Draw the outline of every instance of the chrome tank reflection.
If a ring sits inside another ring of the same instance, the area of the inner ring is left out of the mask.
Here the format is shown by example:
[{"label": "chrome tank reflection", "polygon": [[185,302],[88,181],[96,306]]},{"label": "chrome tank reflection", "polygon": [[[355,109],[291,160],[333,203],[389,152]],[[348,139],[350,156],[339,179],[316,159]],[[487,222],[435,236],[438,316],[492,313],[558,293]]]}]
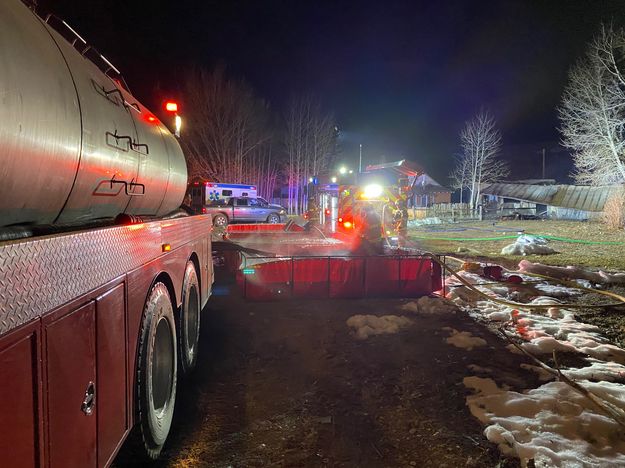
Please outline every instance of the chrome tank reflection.
[{"label": "chrome tank reflection", "polygon": [[178,142],[162,124],[130,94],[81,54],[57,32],[17,0],[4,0],[0,5],[0,225],[27,224],[70,223],[112,217],[120,213],[161,216],[179,207],[186,187],[186,164]]}]

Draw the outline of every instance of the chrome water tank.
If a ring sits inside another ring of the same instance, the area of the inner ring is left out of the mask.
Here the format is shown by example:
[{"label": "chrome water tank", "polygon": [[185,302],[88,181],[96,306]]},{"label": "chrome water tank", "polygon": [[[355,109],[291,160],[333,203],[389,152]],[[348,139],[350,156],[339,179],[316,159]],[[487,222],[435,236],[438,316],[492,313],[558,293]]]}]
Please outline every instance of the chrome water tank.
[{"label": "chrome water tank", "polygon": [[70,223],[113,217],[120,213],[161,216],[180,206],[186,187],[186,165],[182,151],[176,139],[154,115],[142,105],[117,81],[107,75],[83,53],[88,47],[77,34],[73,45],[45,21],[32,12],[18,0],[3,0],[0,4],[0,225]]}]

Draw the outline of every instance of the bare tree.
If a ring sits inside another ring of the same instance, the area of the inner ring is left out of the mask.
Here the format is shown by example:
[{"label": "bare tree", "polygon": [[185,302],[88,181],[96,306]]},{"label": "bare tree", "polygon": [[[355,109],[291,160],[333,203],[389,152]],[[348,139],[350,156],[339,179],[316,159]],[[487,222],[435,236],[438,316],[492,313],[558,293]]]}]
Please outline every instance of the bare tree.
[{"label": "bare tree", "polygon": [[461,155],[455,155],[454,160],[455,158],[454,170],[453,168],[452,172],[449,177],[451,180],[451,186],[455,189],[460,190],[460,203],[463,203],[464,188],[468,188],[469,178],[469,171],[468,160]]},{"label": "bare tree", "polygon": [[266,102],[256,97],[251,88],[245,82],[228,79],[222,66],[213,71],[199,70],[190,73],[185,85],[185,113],[187,122],[182,142],[186,151],[190,175],[211,180],[238,183],[251,183],[256,184],[261,195],[271,197],[278,173],[278,165],[273,157],[269,119],[269,108]]},{"label": "bare tree", "polygon": [[575,168],[574,177],[579,184],[603,185],[625,182],[625,79],[618,64],[625,58],[625,32],[621,29],[615,31],[610,27],[602,26],[600,33],[592,41],[584,58],[571,70],[559,114],[564,145],[573,151]]},{"label": "bare tree", "polygon": [[462,152],[456,167],[456,175],[468,189],[470,194],[469,205],[471,209],[475,209],[480,202],[482,184],[497,182],[509,174],[508,164],[498,159],[501,147],[501,133],[497,130],[495,119],[486,111],[482,110],[471,120],[466,123],[460,135]]},{"label": "bare tree", "polygon": [[305,193],[303,189],[310,177],[320,174],[327,169],[334,154],[336,142],[336,128],[333,115],[323,113],[321,106],[309,96],[308,97],[291,99],[286,116],[286,124],[284,142],[286,153],[285,169],[289,194],[288,209],[290,213],[300,213],[306,206]]}]

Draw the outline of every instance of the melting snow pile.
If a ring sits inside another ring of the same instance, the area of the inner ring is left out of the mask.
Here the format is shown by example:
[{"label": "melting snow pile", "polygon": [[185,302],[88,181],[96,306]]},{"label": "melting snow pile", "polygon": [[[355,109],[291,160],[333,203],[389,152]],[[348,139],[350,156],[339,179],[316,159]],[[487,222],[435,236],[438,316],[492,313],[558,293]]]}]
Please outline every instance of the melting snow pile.
[{"label": "melting snow pile", "polygon": [[455,314],[458,310],[458,306],[448,300],[441,298],[433,298],[425,296],[418,299],[417,301],[409,302],[399,307],[400,310],[426,315],[451,314]]},{"label": "melting snow pile", "polygon": [[[581,395],[564,382],[553,381],[521,393],[498,387],[492,379],[471,376],[464,379],[464,385],[475,393],[466,399],[471,412],[487,426],[484,433],[488,439],[497,444],[503,453],[519,457],[525,467],[532,458],[536,466],[625,466],[625,430],[615,421],[597,410],[587,398]],[[573,312],[559,300],[548,295],[563,298],[575,294],[574,289],[542,283],[520,287],[512,285],[478,285],[486,281],[475,273],[461,272],[461,276],[487,295],[547,307],[533,311],[491,302],[462,286],[456,279],[448,278],[447,283],[452,287],[449,296],[454,302],[469,305],[474,316],[494,322],[505,322],[508,332],[524,340],[520,347],[535,355],[550,355],[554,350],[587,354],[586,367],[562,369],[562,373],[602,399],[625,412],[625,350],[611,344],[602,336],[598,327],[577,321]],[[575,279],[591,283],[625,281],[625,275],[611,275],[589,272],[576,268],[547,267],[522,260],[520,267],[524,271]],[[528,364],[521,364],[523,368],[537,373],[540,381],[554,380],[544,369]],[[486,368],[469,367],[473,373],[488,376]],[[521,352],[512,345],[508,345],[510,352]],[[521,274],[524,281],[532,278]]]},{"label": "melting snow pile", "polygon": [[429,218],[417,219],[409,219],[408,222],[408,227],[412,227],[424,225],[442,224],[442,220],[440,218],[436,217],[427,217]]},{"label": "melting snow pile", "polygon": [[[532,458],[537,466],[625,466],[625,439],[622,428],[611,418],[597,413],[592,409],[590,401],[562,382],[551,382],[525,393],[521,393],[500,389],[493,380],[477,377],[465,377],[464,385],[476,393],[466,398],[472,414],[487,426],[485,434],[490,441],[498,445],[502,453],[519,457],[524,464]],[[585,387],[603,399],[618,407],[625,408],[625,386],[607,382],[582,382]]]},{"label": "melting snow pile", "polygon": [[537,263],[533,263],[523,259],[519,264],[519,270],[522,272],[532,273],[563,279],[575,279],[584,280],[598,284],[625,284],[625,273],[610,274],[602,271],[596,272],[591,272],[574,266],[560,267],[544,265]]},{"label": "melting snow pile", "polygon": [[517,238],[515,242],[503,248],[501,252],[502,255],[545,255],[557,253],[554,249],[548,246],[546,239],[539,237],[527,235],[522,235]]},{"label": "melting snow pile", "polygon": [[409,318],[392,315],[379,316],[369,315],[354,315],[347,320],[347,326],[354,329],[355,334],[358,339],[365,339],[373,335],[397,333],[401,329],[407,327],[413,323]]},{"label": "melting snow pile", "polygon": [[451,332],[451,336],[446,339],[447,343],[459,348],[463,348],[471,351],[474,347],[484,346],[488,343],[484,339],[477,337],[473,336],[470,332],[466,331],[461,332],[457,330],[450,327],[445,327],[442,329]]},{"label": "melting snow pile", "polygon": [[543,296],[539,296],[530,301],[529,304],[544,305],[554,305],[543,315],[536,313],[532,313],[485,301],[477,303],[478,309],[475,313],[486,317],[493,321],[510,321],[514,323],[516,333],[527,341],[520,345],[526,350],[534,354],[550,354],[554,351],[573,352],[579,352],[587,354],[596,359],[609,360],[625,364],[625,350],[611,344],[600,334],[597,326],[576,321],[573,311],[557,307],[558,303],[555,299]]}]

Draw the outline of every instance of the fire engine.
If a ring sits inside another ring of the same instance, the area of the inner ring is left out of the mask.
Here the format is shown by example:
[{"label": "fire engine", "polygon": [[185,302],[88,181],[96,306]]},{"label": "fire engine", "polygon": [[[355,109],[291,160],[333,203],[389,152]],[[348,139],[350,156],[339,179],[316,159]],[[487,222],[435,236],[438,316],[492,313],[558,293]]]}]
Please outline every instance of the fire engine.
[{"label": "fire engine", "polygon": [[412,184],[422,171],[419,167],[404,160],[396,162],[367,166],[365,173],[359,175],[358,184],[344,185],[328,184],[317,187],[314,192],[315,203],[319,206],[319,222],[328,232],[365,238],[371,241],[388,240],[396,237],[400,226],[396,224],[398,206],[405,206],[406,200],[412,189]]},{"label": "fire engine", "polygon": [[179,378],[192,370],[197,361],[201,311],[210,296],[213,279],[209,215],[190,216],[179,209],[186,190],[186,164],[179,143],[162,122],[130,93],[117,69],[66,23],[53,16],[42,17],[19,0],[0,1],[0,177],[0,465],[9,467],[26,466],[108,466],[133,427],[147,456],[157,457],[170,431]]}]

